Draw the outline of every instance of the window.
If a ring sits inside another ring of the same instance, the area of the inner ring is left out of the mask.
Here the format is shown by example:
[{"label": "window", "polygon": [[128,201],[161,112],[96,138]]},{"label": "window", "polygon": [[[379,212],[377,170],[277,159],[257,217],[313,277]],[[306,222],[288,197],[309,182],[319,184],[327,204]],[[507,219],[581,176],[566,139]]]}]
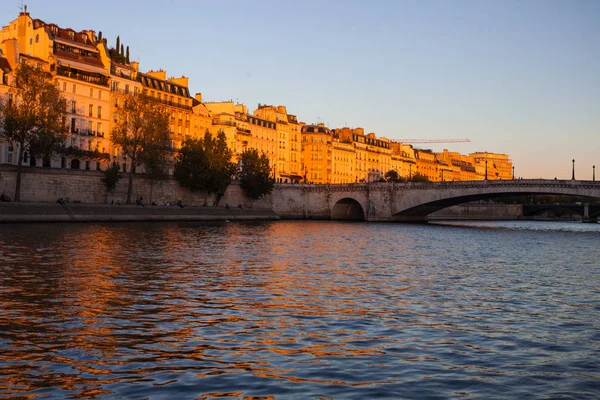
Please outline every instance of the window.
[{"label": "window", "polygon": [[102,133],[103,132],[102,129],[102,124],[103,123],[99,122],[97,124],[97,135],[101,137],[103,136]]},{"label": "window", "polygon": [[98,99],[101,99],[102,98],[102,94],[101,90],[98,90]]},{"label": "window", "polygon": [[38,43],[39,41],[39,34],[37,35],[36,36],[35,42]]},{"label": "window", "polygon": [[93,88],[90,88],[90,97],[93,97]]},{"label": "window", "polygon": [[125,94],[129,94],[129,86],[127,83],[125,86]]},{"label": "window", "polygon": [[62,91],[65,92],[66,92],[67,89],[66,88],[67,85],[66,82],[63,82],[62,85]]},{"label": "window", "polygon": [[91,103],[89,106],[89,116],[92,117],[93,115],[93,106]]},{"label": "window", "polygon": [[102,118],[102,108],[103,107],[99,106],[97,108],[97,116],[98,118]]},{"label": "window", "polygon": [[71,112],[72,114],[76,114],[77,112],[77,106],[76,101],[72,101],[71,106]]},{"label": "window", "polygon": [[74,83],[72,86],[72,92],[75,93],[76,93],[76,86]]}]

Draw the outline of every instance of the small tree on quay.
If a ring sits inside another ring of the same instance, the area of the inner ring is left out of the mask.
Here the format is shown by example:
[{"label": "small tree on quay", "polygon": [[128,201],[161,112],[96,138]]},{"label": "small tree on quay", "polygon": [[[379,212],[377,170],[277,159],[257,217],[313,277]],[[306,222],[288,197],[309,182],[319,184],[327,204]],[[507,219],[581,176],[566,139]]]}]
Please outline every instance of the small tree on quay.
[{"label": "small tree on quay", "polygon": [[240,161],[240,170],[239,174],[240,180],[240,185],[247,198],[254,199],[258,199],[265,195],[269,194],[273,189],[275,180],[271,175],[272,171],[270,165],[269,159],[264,153],[260,155],[256,149],[247,149],[241,154]]},{"label": "small tree on quay", "polygon": [[193,192],[203,191],[207,194],[215,194],[216,198],[214,204],[218,204],[218,201],[227,188],[237,170],[236,164],[231,161],[232,155],[232,151],[227,147],[226,138],[224,132],[220,131],[215,139],[207,130],[203,139],[187,139],[180,150],[176,160],[174,176],[181,186]]},{"label": "small tree on quay", "polygon": [[139,166],[146,164],[151,165],[162,164],[167,160],[172,151],[170,144],[169,116],[161,104],[144,95],[130,96],[125,99],[122,107],[118,108],[116,113],[117,121],[111,135],[113,144],[121,149],[123,155],[129,159],[131,165],[128,178],[127,204],[131,204],[131,200],[133,184],[133,176]]}]

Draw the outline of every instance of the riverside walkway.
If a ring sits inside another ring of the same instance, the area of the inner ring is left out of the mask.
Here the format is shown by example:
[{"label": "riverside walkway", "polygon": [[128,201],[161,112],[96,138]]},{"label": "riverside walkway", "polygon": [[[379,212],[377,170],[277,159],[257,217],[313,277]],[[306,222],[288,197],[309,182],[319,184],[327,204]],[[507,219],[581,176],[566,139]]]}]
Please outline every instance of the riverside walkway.
[{"label": "riverside walkway", "polygon": [[68,203],[64,204],[41,202],[1,202],[0,207],[0,222],[6,223],[15,222],[110,222],[179,221],[247,221],[278,220],[279,218],[272,210],[263,208],[213,207],[186,206],[182,208],[177,206],[153,206],[97,204],[81,203]]}]

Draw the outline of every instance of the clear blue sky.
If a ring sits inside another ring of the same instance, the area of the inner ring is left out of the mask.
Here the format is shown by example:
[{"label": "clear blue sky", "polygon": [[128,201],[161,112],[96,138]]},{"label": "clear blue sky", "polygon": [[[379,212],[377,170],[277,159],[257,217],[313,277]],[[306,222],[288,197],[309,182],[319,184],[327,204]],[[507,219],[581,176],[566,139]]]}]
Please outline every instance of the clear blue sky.
[{"label": "clear blue sky", "polygon": [[[164,68],[170,76],[189,76],[191,93],[202,92],[205,101],[233,100],[246,104],[252,112],[258,103],[283,104],[303,122],[325,122],[329,127],[359,126],[386,138],[470,138],[472,143],[423,146],[437,150],[446,148],[464,153],[486,151],[510,154],[518,175],[527,178],[571,178],[571,160],[575,158],[577,179],[591,179],[594,163],[600,171],[600,0],[455,0],[451,1],[355,0],[233,0],[228,2],[192,0],[104,1],[26,0],[31,16],[77,30],[92,29],[102,32],[112,45],[119,34],[122,43],[130,46],[132,59],[140,60],[142,70]],[[3,1],[3,25],[18,15],[18,0]]]}]

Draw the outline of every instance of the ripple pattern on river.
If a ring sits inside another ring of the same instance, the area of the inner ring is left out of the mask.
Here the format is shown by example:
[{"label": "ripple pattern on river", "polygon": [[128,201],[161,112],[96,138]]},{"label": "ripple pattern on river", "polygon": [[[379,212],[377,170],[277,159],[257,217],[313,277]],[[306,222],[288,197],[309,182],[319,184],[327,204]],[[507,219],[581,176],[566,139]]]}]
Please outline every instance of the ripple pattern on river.
[{"label": "ripple pattern on river", "polygon": [[0,397],[135,398],[470,398],[598,398],[600,383],[600,231],[503,224],[428,226],[318,222],[282,222],[234,224],[3,225],[0,234]]}]

